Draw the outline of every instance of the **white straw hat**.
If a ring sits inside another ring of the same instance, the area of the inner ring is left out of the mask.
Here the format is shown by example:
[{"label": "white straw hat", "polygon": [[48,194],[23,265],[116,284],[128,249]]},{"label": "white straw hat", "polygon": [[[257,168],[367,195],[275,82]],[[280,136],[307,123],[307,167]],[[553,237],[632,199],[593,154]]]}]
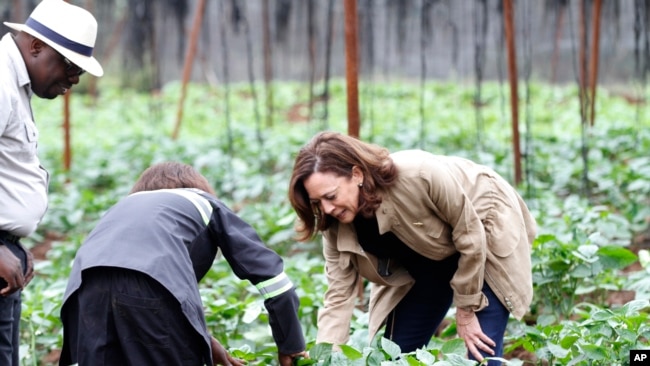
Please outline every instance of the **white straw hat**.
[{"label": "white straw hat", "polygon": [[92,56],[97,34],[97,21],[91,13],[84,9],[61,0],[43,0],[33,11],[27,21],[23,24],[4,22],[5,25],[13,29],[27,33],[43,41],[80,68],[95,76],[99,77],[103,75],[103,69],[97,60]]}]

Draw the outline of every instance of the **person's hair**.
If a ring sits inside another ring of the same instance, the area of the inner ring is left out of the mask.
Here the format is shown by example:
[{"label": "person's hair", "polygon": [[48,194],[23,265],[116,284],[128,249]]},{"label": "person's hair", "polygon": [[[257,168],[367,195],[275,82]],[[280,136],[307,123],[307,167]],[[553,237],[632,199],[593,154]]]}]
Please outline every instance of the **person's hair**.
[{"label": "person's hair", "polygon": [[213,189],[205,177],[190,165],[178,162],[163,162],[152,165],[143,172],[130,191],[132,193],[143,191],[150,191],[164,189],[187,188],[194,188],[199,189],[214,195],[215,193]]},{"label": "person's hair", "polygon": [[363,175],[363,182],[359,192],[359,213],[365,217],[371,217],[383,200],[378,190],[389,186],[394,182],[397,176],[397,169],[389,155],[391,153],[385,148],[374,144],[370,144],[350,136],[334,132],[319,132],[309,142],[300,149],[295,160],[288,193],[291,204],[296,212],[299,220],[296,225],[299,240],[304,241],[310,239],[318,231],[327,230],[335,219],[322,212],[318,205],[313,205],[304,186],[304,181],[314,173],[333,173],[337,176],[351,178],[354,166],[358,167]]}]

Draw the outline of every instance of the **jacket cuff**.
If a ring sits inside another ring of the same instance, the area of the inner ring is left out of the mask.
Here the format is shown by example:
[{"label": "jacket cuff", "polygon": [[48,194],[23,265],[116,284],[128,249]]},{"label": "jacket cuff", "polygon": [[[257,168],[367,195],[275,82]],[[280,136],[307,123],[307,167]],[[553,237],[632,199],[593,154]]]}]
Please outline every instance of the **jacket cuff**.
[{"label": "jacket cuff", "polygon": [[485,308],[488,304],[487,297],[481,292],[475,294],[468,295],[456,294],[454,297],[454,302],[457,307],[462,308],[468,311],[478,312]]}]

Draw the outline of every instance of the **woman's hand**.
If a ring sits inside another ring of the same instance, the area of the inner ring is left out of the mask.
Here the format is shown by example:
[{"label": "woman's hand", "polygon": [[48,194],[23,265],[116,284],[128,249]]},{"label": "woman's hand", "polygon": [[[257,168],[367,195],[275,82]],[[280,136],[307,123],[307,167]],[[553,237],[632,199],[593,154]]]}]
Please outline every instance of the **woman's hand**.
[{"label": "woman's hand", "polygon": [[495,354],[493,347],[496,346],[495,342],[482,332],[478,319],[473,311],[469,311],[457,308],[456,316],[457,334],[463,339],[469,351],[476,360],[482,361],[484,357],[480,354],[479,350],[491,355]]},{"label": "woman's hand", "polygon": [[243,366],[245,365],[244,361],[234,358],[228,354],[224,347],[213,337],[211,337],[211,349],[213,361],[215,366],[217,365],[228,366]]}]

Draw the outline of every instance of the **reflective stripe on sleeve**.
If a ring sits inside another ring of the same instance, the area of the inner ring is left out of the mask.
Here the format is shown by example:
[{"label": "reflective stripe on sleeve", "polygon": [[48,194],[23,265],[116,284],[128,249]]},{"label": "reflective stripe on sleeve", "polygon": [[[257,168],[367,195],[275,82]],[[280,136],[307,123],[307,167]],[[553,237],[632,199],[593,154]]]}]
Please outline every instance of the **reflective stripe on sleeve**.
[{"label": "reflective stripe on sleeve", "polygon": [[190,190],[177,189],[173,190],[168,190],[168,192],[176,194],[184,197],[190,201],[198,210],[202,217],[205,224],[208,225],[209,221],[212,214],[212,207],[207,199],[206,199],[199,194]]},{"label": "reflective stripe on sleeve", "polygon": [[258,283],[256,287],[260,293],[261,293],[265,300],[275,297],[289,290],[293,287],[293,284],[286,274],[287,273],[282,272],[282,273],[268,280]]}]

